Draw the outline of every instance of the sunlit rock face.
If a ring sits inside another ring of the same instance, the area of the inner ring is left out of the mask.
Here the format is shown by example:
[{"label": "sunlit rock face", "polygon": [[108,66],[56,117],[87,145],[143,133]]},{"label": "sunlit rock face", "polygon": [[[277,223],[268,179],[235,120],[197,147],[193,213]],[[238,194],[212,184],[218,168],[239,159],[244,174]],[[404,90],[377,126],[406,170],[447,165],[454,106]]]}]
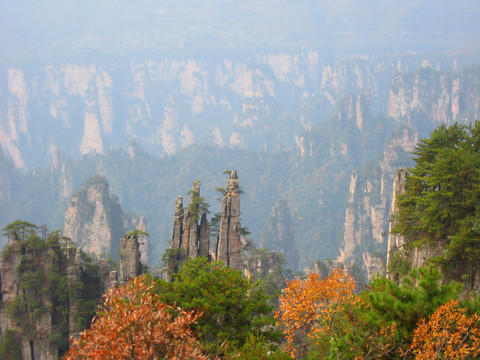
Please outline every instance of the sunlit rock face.
[{"label": "sunlit rock face", "polygon": [[450,124],[455,121],[462,122],[471,121],[472,118],[476,119],[480,114],[480,87],[471,81],[479,76],[479,69],[476,65],[464,68],[461,72],[444,72],[428,67],[423,67],[416,71],[393,75],[388,104],[388,115],[411,126],[421,127],[428,123],[439,125],[443,123]]},{"label": "sunlit rock face", "polygon": [[94,254],[100,257],[118,257],[119,242],[124,233],[124,218],[122,210],[117,198],[110,191],[109,184],[105,178],[97,175],[89,179],[77,193],[73,196],[69,206],[65,214],[65,219],[63,231],[64,235],[71,238],[72,242],[90,254]]},{"label": "sunlit rock face", "polygon": [[[382,112],[413,125],[415,114],[423,114],[436,123],[466,119],[479,114],[479,90],[475,84],[478,70],[474,67],[453,74],[448,70],[463,64],[452,55],[439,62],[425,60],[422,56],[380,56],[354,55],[335,60],[327,60],[325,55],[315,50],[281,52],[212,58],[193,57],[177,58],[165,56],[97,64],[69,63],[5,68],[0,79],[0,88],[5,96],[0,103],[0,144],[19,168],[30,169],[52,156],[51,148],[61,148],[69,157],[93,152],[102,153],[113,147],[126,146],[132,137],[157,154],[169,154],[195,143],[208,143],[231,147],[275,149],[277,144],[294,148],[301,138],[301,132],[329,117],[345,94],[367,93],[374,113]],[[354,111],[362,115],[366,109],[360,101],[353,101]],[[410,72],[424,64],[447,69],[440,71],[432,69]],[[358,128],[364,127],[365,118],[360,116],[356,118]]]}]

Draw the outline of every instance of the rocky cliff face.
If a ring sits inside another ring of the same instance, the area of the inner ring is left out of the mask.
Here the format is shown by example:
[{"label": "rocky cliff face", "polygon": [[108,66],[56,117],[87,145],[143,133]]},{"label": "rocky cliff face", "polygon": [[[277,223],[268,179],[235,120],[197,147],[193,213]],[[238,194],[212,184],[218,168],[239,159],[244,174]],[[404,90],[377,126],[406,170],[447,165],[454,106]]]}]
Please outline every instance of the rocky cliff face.
[{"label": "rocky cliff face", "polygon": [[253,248],[247,252],[244,261],[244,275],[254,281],[262,279],[265,286],[269,288],[270,297],[270,301],[274,303],[278,302],[278,296],[285,287],[285,277],[283,269],[285,259],[281,253],[274,251],[270,251],[263,248]]},{"label": "rocky cliff face", "polygon": [[345,95],[338,101],[335,113],[327,120],[318,124],[297,137],[297,142],[302,158],[312,158],[325,163],[332,159],[343,164],[354,164],[359,165],[374,153],[382,149],[384,145],[383,141],[391,130],[391,125],[390,121],[380,116],[374,116],[372,112],[371,97],[369,92]]},{"label": "rocky cliff face", "polygon": [[[227,59],[212,61],[191,58],[183,60],[150,58],[139,62],[101,66],[72,64],[50,65],[32,69],[16,68],[7,69],[7,84],[3,84],[8,95],[3,108],[0,108],[0,143],[18,167],[25,169],[42,160],[33,153],[40,150],[48,154],[54,146],[65,149],[69,155],[86,154],[90,152],[103,153],[106,148],[126,144],[130,138],[137,138],[158,153],[170,153],[196,142],[208,142],[223,146],[264,146],[257,135],[253,141],[248,139],[254,130],[266,133],[280,114],[285,111],[272,99],[291,97],[292,91],[299,97],[309,97],[319,68],[319,56],[315,51],[298,54],[279,54],[259,55],[246,61]],[[292,129],[299,124],[289,124]],[[53,137],[54,132],[62,137]],[[36,161],[31,161],[32,155]]]},{"label": "rocky cliff face", "polygon": [[71,238],[72,242],[85,251],[100,256],[118,256],[114,250],[119,248],[119,241],[124,232],[124,220],[121,207],[116,197],[110,191],[108,181],[103,177],[99,176],[95,176],[86,181],[82,188],[74,195],[66,212],[63,232],[67,237]]},{"label": "rocky cliff face", "polygon": [[[147,221],[144,216],[128,215],[124,213],[117,197],[111,193],[108,182],[104,176],[96,175],[86,181],[82,187],[72,198],[65,214],[65,220],[63,230],[64,235],[71,238],[72,242],[88,253],[101,257],[111,257],[115,258],[119,257],[120,240],[128,230],[137,229],[146,232],[147,228]],[[144,255],[143,260],[146,265],[149,260],[149,244],[146,236],[139,235],[139,251]]]},{"label": "rocky cliff face", "polygon": [[[392,219],[389,226],[387,249],[387,271],[391,262],[391,258],[394,253],[402,248],[405,244],[405,240],[403,236],[399,234],[395,234],[392,230],[395,225],[395,216],[398,212],[398,206],[397,204],[398,196],[405,194],[406,177],[408,173],[405,169],[400,169],[396,171],[393,184],[392,203],[391,201],[390,215]],[[392,274],[387,272],[387,276],[391,277]]]},{"label": "rocky cliff face", "polygon": [[[79,304],[89,301],[97,302],[101,295],[98,286],[98,278],[93,277],[84,266],[81,251],[61,243],[57,232],[47,235],[34,225],[26,223],[16,224],[13,231],[9,231],[10,242],[2,253],[2,274],[1,291],[2,303],[0,307],[0,330],[2,335],[7,331],[14,331],[20,343],[14,344],[21,349],[23,359],[34,360],[50,360],[57,359],[60,351],[66,350],[59,339],[67,339],[69,335],[75,335],[86,326],[93,316],[93,307],[88,310]],[[85,320],[86,312],[91,311]],[[51,341],[54,337],[58,341]],[[67,281],[61,281],[65,277]]]},{"label": "rocky cliff face", "polygon": [[[397,58],[351,57],[331,63],[316,52],[305,52],[300,54],[273,54],[255,55],[248,59],[227,60],[189,59],[153,59],[112,66],[66,65],[14,70],[2,89],[6,95],[0,105],[0,129],[3,148],[15,159],[15,146],[21,155],[35,149],[47,149],[54,158],[55,169],[51,180],[60,179],[59,187],[50,193],[67,200],[73,191],[73,173],[64,157],[57,155],[52,144],[64,141],[58,147],[68,146],[67,154],[81,154],[81,149],[100,152],[116,145],[124,146],[130,137],[134,137],[149,150],[159,153],[175,151],[193,142],[202,141],[228,146],[262,147],[268,154],[248,153],[252,160],[261,162],[269,156],[272,148],[282,154],[281,145],[295,146],[292,139],[296,136],[301,159],[286,154],[285,176],[278,180],[279,188],[283,186],[291,205],[294,226],[305,246],[298,244],[304,265],[320,256],[336,258],[342,238],[346,245],[346,257],[361,243],[359,239],[372,229],[372,243],[377,243],[388,215],[382,215],[383,206],[388,214],[388,192],[367,189],[388,189],[387,180],[393,177],[395,158],[407,153],[397,154],[396,148],[408,148],[416,138],[425,136],[442,114],[475,114],[477,103],[476,67],[454,72],[440,70],[405,72],[423,64],[419,56]],[[106,157],[88,156],[84,159],[101,159],[94,165],[99,173],[105,174],[109,171],[119,177],[110,151]],[[344,199],[350,199],[350,185],[355,168],[358,178],[353,199],[369,204],[340,209]],[[370,160],[379,165],[380,181],[362,179],[362,169]],[[164,204],[172,198],[165,188],[175,180],[169,176],[148,188],[158,190]],[[461,68],[462,62],[455,64],[451,57],[446,60],[430,61],[431,66],[441,69]],[[390,111],[393,117],[373,115],[379,110],[387,111],[389,95],[382,90],[390,86],[391,74],[396,72],[391,91]],[[142,166],[142,155],[131,145],[131,169]],[[140,199],[149,194],[125,190],[121,198]],[[169,222],[163,216],[161,228],[156,218],[154,231],[164,234]],[[458,79],[458,100],[453,101],[453,79]],[[265,208],[269,209],[277,195],[269,193]],[[388,137],[396,128],[400,133],[391,135],[399,145],[388,143]],[[114,117],[110,122],[109,107],[99,104],[110,101]],[[42,135],[48,124],[57,127],[47,135]],[[429,114],[417,122],[418,110]],[[429,100],[424,96],[430,86],[434,89]],[[40,111],[45,104],[52,104],[52,111]],[[25,156],[15,161],[28,167]],[[260,220],[254,231],[258,234],[264,223]],[[90,126],[94,121],[89,111],[95,115],[98,126]],[[43,91],[32,91],[34,82]],[[184,159],[189,150],[184,150],[179,158]],[[136,210],[141,211],[142,202],[138,200]],[[266,193],[255,193],[256,201]],[[49,218],[41,219],[37,223],[49,223]],[[346,236],[338,235],[344,225]],[[435,121],[428,117],[430,112],[435,113]],[[387,160],[382,161],[376,157],[379,153]],[[360,196],[362,192],[370,193],[368,198]],[[309,195],[302,194],[302,189],[309,189]],[[333,116],[332,103],[338,107]],[[453,102],[458,103],[458,110],[451,106]],[[117,180],[116,189],[124,184]],[[37,129],[38,137],[30,135]],[[142,260],[149,251],[143,250]],[[92,146],[83,138],[92,140]],[[405,161],[398,166],[408,166]]]},{"label": "rocky cliff face", "polygon": [[[6,219],[8,212],[12,205],[12,184],[19,183],[20,181],[20,177],[18,173],[12,160],[6,155],[4,151],[0,147],[0,169],[2,169],[0,172],[0,204],[4,204],[0,208],[0,217]],[[3,242],[0,242],[0,245],[3,245]]]},{"label": "rocky cliff face", "polygon": [[68,160],[65,155],[65,153],[57,149],[53,150],[53,155],[50,172],[51,180],[53,182],[58,181],[58,196],[59,202],[63,205],[67,205],[72,197],[74,192],[73,179],[73,174]]},{"label": "rocky cliff face", "polygon": [[[457,75],[438,75],[436,91],[440,97],[436,105],[427,109],[421,105],[424,92],[422,83],[400,74],[422,65],[423,56],[401,56],[393,57],[353,56],[333,62],[327,60],[316,50],[306,52],[257,54],[245,58],[201,59],[149,58],[133,62],[97,65],[89,64],[54,64],[30,68],[10,68],[1,70],[5,73],[0,87],[5,95],[0,107],[0,144],[14,161],[17,167],[26,169],[45,162],[44,153],[52,155],[52,149],[61,148],[70,156],[95,152],[102,153],[113,146],[125,146],[130,138],[136,138],[157,154],[172,153],[193,143],[206,142],[219,145],[274,149],[279,142],[284,146],[295,146],[295,134],[330,116],[332,109],[345,94],[366,91],[370,94],[375,111],[385,111],[390,80],[394,72],[401,72],[394,78],[399,88],[391,88],[388,113],[396,117],[412,108],[422,109],[439,119],[454,118],[476,100],[462,94],[471,93],[462,83],[469,83],[469,74]],[[462,64],[461,56],[444,56],[441,62],[434,58],[426,62],[440,68],[449,70]],[[271,136],[273,128],[277,136]]]},{"label": "rocky cliff face", "polygon": [[[128,216],[124,216],[126,219],[126,223],[124,227],[126,229],[136,229],[142,231],[140,232],[148,233],[148,222],[147,218],[143,215],[141,216],[131,215],[129,222]],[[138,237],[139,246],[139,250],[141,258],[143,264],[147,265],[151,263],[151,254],[150,243],[147,236],[143,234],[139,234]]]},{"label": "rocky cliff face", "polygon": [[355,171],[351,174],[348,204],[346,208],[343,239],[344,243],[339,260],[344,261],[351,257],[356,258],[358,263],[363,264],[369,279],[378,271],[384,271],[380,265],[385,263],[384,257],[386,250],[386,239],[385,234],[389,226],[391,201],[393,192],[393,181],[396,168],[411,165],[410,155],[418,141],[417,133],[403,126],[396,131],[386,146],[381,160],[365,165],[361,171]]},{"label": "rocky cliff face", "polygon": [[[343,238],[344,244],[339,257],[341,261],[353,257],[362,262],[370,278],[378,268],[378,259],[383,258],[387,250],[387,241],[384,235],[389,227],[390,212],[396,210],[390,206],[394,193],[394,181],[395,171],[399,168],[405,168],[413,164],[409,159],[420,136],[424,137],[440,123],[463,122],[473,121],[478,114],[478,105],[480,101],[480,94],[472,78],[480,78],[478,67],[469,67],[460,72],[443,72],[426,67],[416,71],[396,74],[392,79],[388,109],[389,116],[394,119],[397,126],[386,145],[381,159],[365,166],[359,171],[355,171],[351,174],[348,201],[345,213],[344,234]],[[428,256],[417,251],[412,257],[414,263],[420,265]],[[391,244],[396,244],[395,239],[391,238]]]},{"label": "rocky cliff face", "polygon": [[[26,274],[19,269],[26,267],[34,274],[40,277],[45,274],[53,267],[60,265],[53,256],[51,248],[34,255],[21,241],[13,241],[6,257],[2,261],[2,306],[0,312],[0,324],[2,333],[8,330],[17,332],[21,337],[22,358],[30,360],[38,359],[43,360],[52,360],[58,358],[58,347],[49,341],[49,337],[52,333],[55,325],[55,312],[52,308],[52,298],[37,293],[35,288],[25,286]],[[45,309],[34,316],[29,310],[35,306],[38,310]],[[46,282],[43,286],[49,286]]]},{"label": "rocky cliff face", "polygon": [[13,332],[18,340],[17,344],[9,344],[17,347],[21,350],[23,359],[34,360],[57,360],[68,348],[68,339],[79,335],[90,323],[99,300],[110,288],[126,282],[131,278],[139,275],[141,271],[140,256],[138,239],[139,231],[132,231],[121,240],[120,281],[117,277],[117,271],[104,259],[98,262],[80,249],[73,246],[58,232],[46,233],[44,228],[22,221],[18,221],[8,225],[9,244],[2,250],[1,268],[0,339],[8,331]]},{"label": "rocky cliff face", "polygon": [[[400,169],[396,171],[393,187],[393,192],[391,210],[392,220],[390,224],[388,237],[387,270],[387,276],[394,280],[398,280],[400,275],[400,271],[405,271],[405,263],[409,269],[415,269],[427,264],[430,258],[441,256],[444,250],[438,242],[435,247],[428,243],[424,244],[420,247],[412,247],[405,239],[402,235],[394,233],[393,229],[395,225],[395,215],[398,214],[399,209],[397,204],[399,195],[405,194],[406,190],[406,183],[408,171]],[[465,269],[463,264],[461,269],[452,269],[444,274],[445,279],[460,281],[464,280],[461,276]],[[480,287],[480,278],[477,272],[473,271],[468,276],[470,284],[469,285],[477,291]]]},{"label": "rocky cliff face", "polygon": [[467,122],[477,118],[480,114],[480,89],[477,81],[473,79],[479,79],[480,67],[471,65],[460,72],[442,72],[429,67],[424,67],[419,70],[395,75],[392,80],[388,105],[388,115],[409,125],[421,129],[426,126],[437,125],[443,123],[450,124],[455,121]]}]

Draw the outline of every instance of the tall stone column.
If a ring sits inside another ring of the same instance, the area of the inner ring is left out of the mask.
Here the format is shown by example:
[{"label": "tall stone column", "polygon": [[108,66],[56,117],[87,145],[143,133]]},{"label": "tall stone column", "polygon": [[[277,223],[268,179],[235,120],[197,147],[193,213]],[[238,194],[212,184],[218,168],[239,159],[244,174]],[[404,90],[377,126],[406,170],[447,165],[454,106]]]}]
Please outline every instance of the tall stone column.
[{"label": "tall stone column", "polygon": [[172,249],[176,249],[180,248],[181,243],[183,234],[183,219],[184,215],[183,208],[183,197],[179,195],[176,199],[176,202],[174,216],[174,221],[172,235],[171,243],[170,245]]},{"label": "tall stone column", "polygon": [[203,213],[202,216],[200,223],[199,234],[199,256],[202,257],[209,257],[210,243],[210,227],[207,218],[206,213]]},{"label": "tall stone column", "polygon": [[241,227],[240,220],[240,202],[239,183],[237,171],[233,170],[227,182],[227,187],[225,195],[222,202],[222,212],[219,238],[217,246],[217,259],[224,261],[227,265],[236,270],[243,270],[242,253],[243,248],[241,243],[240,236]]},{"label": "tall stone column", "polygon": [[66,271],[68,280],[69,302],[69,337],[77,338],[82,330],[78,325],[76,318],[78,315],[80,303],[82,296],[82,258],[81,256],[82,252],[81,248],[70,247],[67,251],[67,262]]},{"label": "tall stone column", "polygon": [[199,209],[200,192],[201,182],[196,180],[193,184],[192,191],[191,189],[190,194],[189,225],[189,232],[184,235],[184,239],[188,242],[185,244],[187,248],[187,256],[190,258],[196,258],[198,254],[198,245],[199,229],[198,225]]},{"label": "tall stone column", "polygon": [[133,278],[140,275],[141,271],[140,257],[139,244],[136,234],[131,233],[124,236],[120,241],[120,278],[119,280],[120,284],[124,284]]},{"label": "tall stone column", "polygon": [[387,262],[387,276],[389,277],[393,276],[388,271],[391,260],[391,257],[395,251],[396,251],[405,244],[405,240],[403,236],[399,234],[395,234],[391,231],[396,224],[395,217],[398,213],[398,206],[397,201],[399,195],[405,194],[406,188],[406,181],[407,171],[403,169],[398,169],[395,174],[393,186],[393,193],[392,197],[391,210],[390,214],[393,219],[389,225],[388,243]]},{"label": "tall stone column", "polygon": [[17,234],[10,236],[10,243],[4,248],[1,263],[1,299],[0,306],[1,304],[0,317],[0,328],[2,332],[8,329],[16,329],[11,317],[6,310],[6,305],[7,305],[21,296],[20,283],[20,275],[19,268],[21,264],[21,258],[23,251],[22,244],[16,236]]}]

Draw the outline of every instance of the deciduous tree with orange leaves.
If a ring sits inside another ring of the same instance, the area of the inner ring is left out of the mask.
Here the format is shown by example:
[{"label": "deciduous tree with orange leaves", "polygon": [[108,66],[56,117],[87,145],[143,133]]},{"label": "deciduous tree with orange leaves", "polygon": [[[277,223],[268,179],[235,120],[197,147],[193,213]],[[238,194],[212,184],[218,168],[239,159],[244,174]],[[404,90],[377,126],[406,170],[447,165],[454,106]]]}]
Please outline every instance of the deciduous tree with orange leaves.
[{"label": "deciduous tree with orange leaves", "polygon": [[287,343],[286,350],[292,357],[302,355],[305,353],[309,335],[312,333],[319,321],[319,319],[332,304],[344,301],[353,295],[355,284],[354,280],[341,269],[334,269],[327,278],[321,279],[320,275],[315,273],[309,275],[305,280],[295,279],[291,281],[287,281],[287,286],[280,298],[280,309],[275,316],[283,325],[284,333]]},{"label": "deciduous tree with orange leaves", "polygon": [[459,308],[457,300],[450,300],[449,302],[437,308],[428,321],[420,320],[414,334],[414,338],[409,350],[415,355],[415,359],[419,360],[436,359],[478,359],[480,354],[480,315],[474,314],[470,317],[466,315],[466,308]]},{"label": "deciduous tree with orange leaves", "polygon": [[72,345],[65,359],[69,360],[88,359],[143,359],[147,360],[166,359],[208,359],[199,351],[200,347],[193,335],[189,326],[195,322],[199,315],[198,313],[180,311],[175,318],[169,313],[169,307],[160,301],[158,296],[152,292],[155,283],[150,279],[139,277],[118,288],[110,290],[104,297],[90,328],[84,331],[78,340],[72,340]]},{"label": "deciduous tree with orange leaves", "polygon": [[323,359],[375,359],[382,358],[389,354],[395,346],[394,337],[396,329],[395,323],[377,323],[371,316],[371,306],[368,301],[354,293],[355,285],[353,278],[340,269],[334,269],[325,279],[321,279],[319,274],[311,274],[304,280],[297,279],[287,282],[287,286],[280,300],[280,309],[276,314],[277,319],[281,321],[287,344],[285,351],[289,353],[292,358]]}]

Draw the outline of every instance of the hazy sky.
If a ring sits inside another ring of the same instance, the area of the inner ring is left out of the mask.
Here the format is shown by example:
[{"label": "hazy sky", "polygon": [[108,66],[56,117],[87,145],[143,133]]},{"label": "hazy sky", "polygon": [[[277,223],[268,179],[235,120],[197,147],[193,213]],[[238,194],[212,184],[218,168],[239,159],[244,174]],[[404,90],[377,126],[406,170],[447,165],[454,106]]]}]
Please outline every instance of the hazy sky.
[{"label": "hazy sky", "polygon": [[257,51],[263,47],[317,46],[327,48],[335,43],[347,51],[350,46],[378,51],[383,46],[389,47],[398,40],[397,50],[417,50],[430,44],[433,49],[437,46],[459,46],[475,44],[480,35],[480,5],[478,0],[409,0],[187,0],[127,0],[77,0],[43,1],[7,0],[0,3],[0,46],[4,55],[2,61],[26,61],[30,58],[59,59],[88,52],[114,54],[125,52],[187,48],[211,49],[253,49]]}]

